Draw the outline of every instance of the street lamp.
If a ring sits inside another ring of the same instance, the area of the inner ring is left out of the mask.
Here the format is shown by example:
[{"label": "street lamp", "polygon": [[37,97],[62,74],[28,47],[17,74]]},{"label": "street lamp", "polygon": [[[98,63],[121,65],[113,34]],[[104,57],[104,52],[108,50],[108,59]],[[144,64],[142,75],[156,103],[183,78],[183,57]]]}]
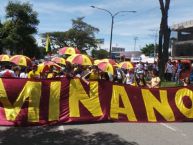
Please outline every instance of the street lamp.
[{"label": "street lamp", "polygon": [[113,30],[114,20],[115,16],[116,16],[120,13],[124,13],[129,12],[134,13],[137,11],[119,11],[113,14],[112,12],[106,9],[97,7],[96,6],[92,6],[90,7],[95,8],[106,12],[110,14],[111,18],[111,27],[110,40],[110,44],[109,57],[111,57],[112,45],[112,40]]}]

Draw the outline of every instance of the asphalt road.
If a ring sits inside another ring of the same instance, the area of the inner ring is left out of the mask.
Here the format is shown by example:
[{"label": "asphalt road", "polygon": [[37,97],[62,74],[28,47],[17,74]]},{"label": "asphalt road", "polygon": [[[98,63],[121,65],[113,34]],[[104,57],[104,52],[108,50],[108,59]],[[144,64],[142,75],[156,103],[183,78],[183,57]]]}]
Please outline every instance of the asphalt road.
[{"label": "asphalt road", "polygon": [[193,123],[132,123],[100,123],[98,124],[91,124],[71,125],[67,125],[44,127],[0,127],[0,144],[5,145],[193,145]]}]

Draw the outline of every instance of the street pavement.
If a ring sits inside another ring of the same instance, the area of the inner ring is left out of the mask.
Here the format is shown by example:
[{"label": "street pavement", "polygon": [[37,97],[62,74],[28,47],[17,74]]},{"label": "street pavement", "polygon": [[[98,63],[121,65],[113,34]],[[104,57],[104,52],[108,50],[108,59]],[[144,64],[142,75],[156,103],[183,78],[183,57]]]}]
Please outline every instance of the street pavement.
[{"label": "street pavement", "polygon": [[0,144],[5,145],[66,145],[193,145],[193,123],[95,123],[93,124],[89,124],[63,125],[57,126],[21,127],[0,127]]}]

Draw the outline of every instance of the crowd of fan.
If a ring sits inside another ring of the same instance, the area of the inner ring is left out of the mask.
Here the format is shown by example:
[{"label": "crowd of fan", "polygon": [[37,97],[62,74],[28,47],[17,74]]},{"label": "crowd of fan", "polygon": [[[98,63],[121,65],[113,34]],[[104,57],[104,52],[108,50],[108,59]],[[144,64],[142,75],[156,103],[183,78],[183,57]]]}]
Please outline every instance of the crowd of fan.
[{"label": "crowd of fan", "polygon": [[180,60],[178,60],[176,64],[176,62],[173,62],[169,59],[167,63],[166,62],[165,71],[165,80],[168,81],[176,82],[177,84],[181,84],[180,83],[184,85],[185,86],[190,85],[190,74],[188,74],[189,76],[184,77],[186,78],[181,78],[181,75],[184,70],[184,66]]},{"label": "crowd of fan", "polygon": [[[89,84],[89,81],[96,80],[105,80],[117,83],[125,84],[135,86],[152,88],[156,88],[160,87],[160,83],[161,81],[159,77],[159,72],[157,64],[157,61],[152,64],[145,63],[139,62],[134,65],[134,68],[130,69],[123,69],[116,67],[114,73],[115,74],[110,74],[110,73],[99,70],[97,66],[93,65],[94,66],[89,66],[73,65],[69,63],[68,63],[59,70],[54,67],[55,66],[51,66],[43,72],[39,72],[37,64],[34,63],[32,67],[24,67],[5,65],[1,66],[0,75],[0,77],[4,77],[11,78],[11,77],[18,78],[22,78],[37,79],[41,78],[43,79],[50,78],[54,78],[65,77],[72,78],[76,77],[82,79],[85,83]],[[179,77],[182,70],[182,67],[180,61],[176,67],[172,64],[170,59],[166,65],[165,72],[165,79],[168,81],[179,81]],[[186,77],[183,82],[183,85],[186,86],[189,84],[189,80]]]}]

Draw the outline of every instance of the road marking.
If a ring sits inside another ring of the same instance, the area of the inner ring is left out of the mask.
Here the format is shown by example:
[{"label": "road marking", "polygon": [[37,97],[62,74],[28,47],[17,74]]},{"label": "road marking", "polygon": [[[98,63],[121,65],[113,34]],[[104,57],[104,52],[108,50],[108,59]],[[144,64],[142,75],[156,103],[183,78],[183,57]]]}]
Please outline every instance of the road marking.
[{"label": "road marking", "polygon": [[161,123],[163,126],[175,132],[178,131],[176,129],[164,123]]},{"label": "road marking", "polygon": [[187,135],[181,130],[173,127],[164,123],[161,123],[163,126],[173,131],[174,132],[179,132],[182,136],[186,137]]},{"label": "road marking", "polygon": [[64,125],[63,127],[62,125],[58,127],[58,130],[63,131],[65,130]]}]

